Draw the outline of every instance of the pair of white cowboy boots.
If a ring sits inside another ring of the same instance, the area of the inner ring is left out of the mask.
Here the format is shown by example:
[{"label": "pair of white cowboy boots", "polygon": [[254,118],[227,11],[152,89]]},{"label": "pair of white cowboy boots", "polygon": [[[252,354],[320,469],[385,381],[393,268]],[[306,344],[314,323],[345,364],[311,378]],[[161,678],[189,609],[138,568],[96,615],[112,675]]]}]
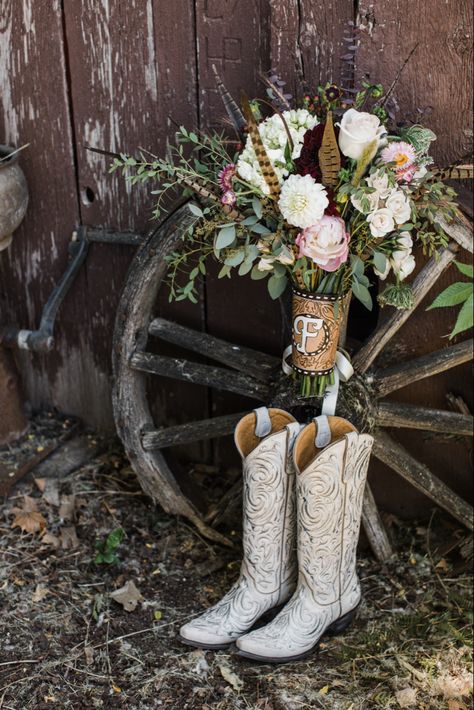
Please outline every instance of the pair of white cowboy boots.
[{"label": "pair of white cowboy boots", "polygon": [[[285,662],[302,658],[315,648],[323,634],[334,635],[343,631],[354,619],[361,595],[356,569],[356,550],[359,533],[364,487],[373,440],[371,436],[359,434],[350,422],[342,418],[321,416],[305,427],[299,425],[289,413],[279,409],[262,407],[247,415],[236,425],[235,442],[243,460],[244,489],[243,510],[243,542],[244,554],[239,579],[220,602],[180,629],[182,641],[195,646],[211,649],[222,649],[235,642],[240,655],[264,662]],[[249,631],[261,616],[286,602],[285,607],[265,626]]]}]

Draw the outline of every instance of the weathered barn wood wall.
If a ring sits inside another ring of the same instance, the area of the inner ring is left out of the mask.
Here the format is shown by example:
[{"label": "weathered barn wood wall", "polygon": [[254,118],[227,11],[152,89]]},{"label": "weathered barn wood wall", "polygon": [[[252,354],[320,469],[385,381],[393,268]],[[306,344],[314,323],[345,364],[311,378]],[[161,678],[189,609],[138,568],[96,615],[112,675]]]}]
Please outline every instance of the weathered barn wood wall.
[{"label": "weathered barn wood wall", "polygon": [[[214,124],[221,111],[213,85],[212,66],[215,62],[230,89],[261,93],[258,72],[274,66],[287,79],[290,92],[297,95],[300,75],[311,85],[326,78],[338,80],[344,48],[342,39],[349,20],[359,29],[355,73],[389,85],[409,51],[418,45],[394,93],[402,111],[414,117],[420,109],[439,136],[433,153],[441,164],[463,157],[472,148],[472,6],[470,0],[359,0],[82,0],[2,0],[0,7],[0,143],[30,144],[21,159],[32,195],[27,216],[10,249],[0,255],[0,322],[36,328],[45,298],[67,263],[67,243],[76,224],[145,230],[149,228],[150,200],[144,189],[129,190],[118,175],[108,175],[106,159],[85,149],[85,144],[131,152],[138,146],[157,152],[162,150],[175,122],[206,127]],[[95,244],[59,315],[56,352],[46,355],[21,354],[19,359],[25,389],[33,408],[51,404],[103,429],[113,427],[110,402],[110,349],[115,307],[134,248]],[[235,341],[279,352],[282,346],[279,309],[256,283],[243,284],[235,279],[221,284],[213,274],[207,279],[200,306],[168,306],[165,297],[159,309],[168,316]],[[165,383],[157,393],[157,410],[171,421],[235,410],[241,403],[236,397],[204,392],[194,387],[191,396],[177,383]],[[452,313],[432,312],[427,319],[422,306],[400,335],[398,352],[423,353],[440,346],[452,323]],[[419,435],[416,448],[454,488],[466,493],[467,450],[462,443],[454,450],[428,441],[421,446]],[[468,381],[466,368],[459,368],[399,394],[416,402],[445,406],[446,391],[462,392],[472,407],[469,390],[458,383]],[[388,498],[399,484],[381,470],[378,496]],[[445,284],[455,279],[453,271],[445,277]],[[413,448],[413,435],[405,437]]]}]

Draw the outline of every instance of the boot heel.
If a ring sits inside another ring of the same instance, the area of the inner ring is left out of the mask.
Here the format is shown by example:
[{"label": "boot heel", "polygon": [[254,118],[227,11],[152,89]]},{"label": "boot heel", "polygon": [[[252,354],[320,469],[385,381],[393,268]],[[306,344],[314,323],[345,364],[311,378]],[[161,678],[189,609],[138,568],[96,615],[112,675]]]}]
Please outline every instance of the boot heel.
[{"label": "boot heel", "polygon": [[330,625],[327,629],[325,633],[330,636],[335,636],[343,633],[351,624],[355,618],[357,613],[358,606],[342,616]]}]

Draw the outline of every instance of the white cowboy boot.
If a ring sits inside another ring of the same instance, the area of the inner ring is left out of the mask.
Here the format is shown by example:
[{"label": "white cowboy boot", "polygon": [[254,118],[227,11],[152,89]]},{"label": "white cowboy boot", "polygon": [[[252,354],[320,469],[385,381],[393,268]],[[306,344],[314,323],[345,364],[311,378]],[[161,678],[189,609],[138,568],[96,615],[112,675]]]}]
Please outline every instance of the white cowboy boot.
[{"label": "white cowboy boot", "polygon": [[351,423],[342,418],[321,416],[302,430],[294,446],[296,477],[298,531],[298,557],[299,575],[297,588],[292,598],[271,623],[238,639],[237,646],[241,655],[257,660],[276,662],[292,661],[306,656],[318,643],[323,634],[335,635],[344,631],[354,618],[361,594],[356,571],[356,550],[359,533],[364,488],[373,439],[370,435],[359,435]]},{"label": "white cowboy boot", "polygon": [[296,522],[294,492],[294,469],[292,455],[293,444],[301,427],[291,415],[279,409],[262,407],[245,416],[236,427],[235,442],[243,461],[243,559],[239,578],[227,594],[215,605],[181,628],[180,635],[184,642],[200,647],[212,649],[224,648],[248,631],[264,613],[288,600],[296,587]]}]

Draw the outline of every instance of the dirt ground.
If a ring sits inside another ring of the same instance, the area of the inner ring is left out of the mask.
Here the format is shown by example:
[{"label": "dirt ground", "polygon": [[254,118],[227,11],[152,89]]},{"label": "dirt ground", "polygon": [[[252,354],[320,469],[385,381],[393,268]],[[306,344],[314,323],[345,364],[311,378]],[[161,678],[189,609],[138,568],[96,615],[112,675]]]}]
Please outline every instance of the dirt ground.
[{"label": "dirt ground", "polygon": [[[343,636],[325,641],[308,660],[281,666],[262,665],[239,658],[233,651],[205,652],[182,645],[176,635],[181,624],[219,599],[239,574],[239,529],[236,520],[224,530],[236,540],[236,550],[225,550],[202,539],[190,525],[160,512],[143,494],[119,446],[88,434],[80,440],[85,459],[78,468],[67,448],[52,456],[12,488],[2,507],[0,519],[0,708],[17,710],[50,708],[151,710],[156,708],[214,710],[268,710],[404,708],[466,710],[472,703],[472,578],[469,570],[467,533],[441,512],[427,510],[427,519],[408,524],[392,516],[385,519],[398,555],[383,566],[376,563],[362,538],[358,560],[364,598],[357,621]],[[25,462],[43,452],[74,424],[50,415],[40,415],[20,442],[0,450],[0,462],[6,482]],[[210,469],[196,473],[202,486],[211,490],[218,473]],[[120,532],[106,544],[107,536],[120,529],[125,533],[119,545]]]}]

